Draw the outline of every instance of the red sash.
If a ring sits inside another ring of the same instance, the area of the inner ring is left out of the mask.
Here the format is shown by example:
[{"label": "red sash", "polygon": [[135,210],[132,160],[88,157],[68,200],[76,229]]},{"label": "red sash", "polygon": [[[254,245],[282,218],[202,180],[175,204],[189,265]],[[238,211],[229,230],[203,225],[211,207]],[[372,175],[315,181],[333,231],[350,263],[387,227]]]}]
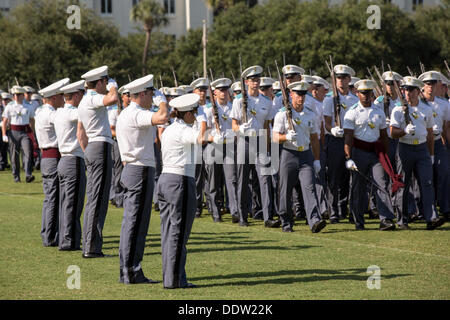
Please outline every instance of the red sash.
[{"label": "red sash", "polygon": [[59,152],[58,148],[49,148],[47,149],[42,149],[42,158],[55,158],[60,159],[61,157],[60,153]]}]

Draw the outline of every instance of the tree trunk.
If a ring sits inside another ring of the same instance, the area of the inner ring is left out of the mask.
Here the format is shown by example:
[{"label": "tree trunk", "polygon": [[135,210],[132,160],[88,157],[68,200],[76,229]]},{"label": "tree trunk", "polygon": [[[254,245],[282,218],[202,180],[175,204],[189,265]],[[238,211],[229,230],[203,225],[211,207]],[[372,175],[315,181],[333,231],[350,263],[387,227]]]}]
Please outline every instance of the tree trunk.
[{"label": "tree trunk", "polygon": [[143,77],[147,75],[147,71],[146,73],[147,67],[146,65],[147,61],[148,51],[150,40],[151,30],[147,29],[146,30],[146,37],[144,49],[142,61],[142,75]]}]

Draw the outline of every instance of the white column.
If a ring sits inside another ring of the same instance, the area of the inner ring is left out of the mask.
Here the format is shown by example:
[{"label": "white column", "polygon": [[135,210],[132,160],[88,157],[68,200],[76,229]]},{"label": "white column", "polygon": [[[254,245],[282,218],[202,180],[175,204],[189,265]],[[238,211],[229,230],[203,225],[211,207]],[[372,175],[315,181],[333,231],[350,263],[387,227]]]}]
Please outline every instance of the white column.
[{"label": "white column", "polygon": [[190,30],[191,28],[191,24],[190,17],[191,15],[190,0],[185,0],[186,16],[186,31]]}]

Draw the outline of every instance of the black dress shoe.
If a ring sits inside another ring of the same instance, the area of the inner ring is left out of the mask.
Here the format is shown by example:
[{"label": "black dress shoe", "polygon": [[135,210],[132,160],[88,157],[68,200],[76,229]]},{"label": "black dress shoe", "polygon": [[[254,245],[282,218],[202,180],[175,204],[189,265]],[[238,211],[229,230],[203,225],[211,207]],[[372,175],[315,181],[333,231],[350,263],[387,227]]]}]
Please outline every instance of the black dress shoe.
[{"label": "black dress shoe", "polygon": [[240,221],[238,216],[236,215],[232,215],[232,223],[239,223],[239,221]]},{"label": "black dress shoe", "polygon": [[102,258],[107,257],[102,253],[83,253],[82,256],[84,258]]},{"label": "black dress shoe", "polygon": [[240,221],[239,224],[239,226],[246,227],[250,226],[248,225],[250,224],[246,221]]},{"label": "black dress shoe", "polygon": [[292,227],[284,227],[283,229],[282,227],[282,232],[290,233],[294,232],[293,231]]},{"label": "black dress shoe", "polygon": [[349,223],[354,224],[355,224],[354,217],[351,215],[349,215]]},{"label": "black dress shoe", "polygon": [[435,219],[430,222],[427,222],[427,226],[426,229],[429,230],[433,230],[441,226],[445,223],[445,219],[441,217]]},{"label": "black dress shoe", "polygon": [[326,221],[325,220],[321,220],[317,222],[313,225],[312,229],[312,233],[317,233],[321,231],[326,225]]},{"label": "black dress shoe", "polygon": [[281,223],[281,221],[279,220],[266,220],[264,224],[266,228],[276,228],[280,227]]},{"label": "black dress shoe", "polygon": [[35,179],[35,177],[33,176],[30,176],[26,177],[26,183],[30,183],[34,181]]},{"label": "black dress shoe", "polygon": [[386,220],[381,221],[380,226],[380,231],[384,231],[395,230],[395,225],[393,221],[388,219],[384,219]]},{"label": "black dress shoe", "polygon": [[338,224],[339,223],[339,219],[333,218],[334,219],[330,219],[330,224]]},{"label": "black dress shoe", "polygon": [[362,225],[358,225],[360,226],[356,226],[355,229],[355,230],[360,231],[366,230],[364,229],[366,228]]},{"label": "black dress shoe", "polygon": [[371,210],[369,210],[368,214],[368,218],[371,219],[375,219],[379,218],[379,214],[377,210],[373,209]]},{"label": "black dress shoe", "polygon": [[398,229],[403,230],[410,230],[412,229],[408,226],[410,225],[404,224],[400,225],[397,225]]},{"label": "black dress shoe", "polygon": [[20,183],[21,181],[20,177],[15,177],[14,180],[15,183]]},{"label": "black dress shoe", "polygon": [[80,248],[60,248],[57,250],[62,251],[78,251],[82,249]]},{"label": "black dress shoe", "polygon": [[195,284],[191,283],[187,283],[187,284],[181,287],[181,288],[186,289],[196,288],[197,286]]}]

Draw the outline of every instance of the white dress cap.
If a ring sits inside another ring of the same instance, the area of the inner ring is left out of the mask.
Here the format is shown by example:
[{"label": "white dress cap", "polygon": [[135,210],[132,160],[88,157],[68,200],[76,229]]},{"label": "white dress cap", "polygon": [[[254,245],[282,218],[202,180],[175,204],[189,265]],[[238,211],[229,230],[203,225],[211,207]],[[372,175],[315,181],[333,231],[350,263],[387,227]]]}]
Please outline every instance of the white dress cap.
[{"label": "white dress cap", "polygon": [[400,81],[404,78],[401,75],[396,72],[387,71],[382,74],[382,79],[385,81]]},{"label": "white dress cap", "polygon": [[4,99],[8,99],[12,100],[13,98],[12,94],[11,94],[7,92],[2,92],[1,94],[1,98]]},{"label": "white dress cap", "polygon": [[129,90],[124,87],[126,86],[123,86],[119,88],[118,93],[121,95],[126,94],[131,92]]},{"label": "white dress cap", "polygon": [[241,84],[241,82],[239,81],[235,82],[231,85],[232,90],[235,91],[242,91]]},{"label": "white dress cap", "polygon": [[431,81],[441,81],[441,76],[440,72],[434,71],[427,71],[419,76],[418,79],[422,81],[422,82]]},{"label": "white dress cap", "polygon": [[424,86],[424,83],[420,80],[414,77],[411,76],[407,76],[403,78],[402,86],[405,86],[416,87],[420,89]]},{"label": "white dress cap", "polygon": [[302,75],[305,74],[305,70],[302,68],[298,66],[294,65],[287,65],[282,68],[282,71],[284,75],[293,74],[298,74]]},{"label": "white dress cap", "polygon": [[281,90],[281,87],[279,81],[275,81],[272,85],[273,90]]},{"label": "white dress cap", "polygon": [[356,82],[360,81],[361,79],[357,77],[351,77],[351,80],[349,84],[350,86],[354,86]]},{"label": "white dress cap", "polygon": [[25,93],[25,89],[22,87],[15,85],[17,86],[13,86],[10,91],[12,95],[13,94],[23,94]]},{"label": "white dress cap", "polygon": [[230,79],[226,78],[221,78],[216,80],[212,82],[211,81],[211,86],[215,88],[215,89],[220,88],[227,88],[231,86],[232,82]]},{"label": "white dress cap", "polygon": [[195,89],[199,87],[208,87],[209,85],[209,80],[206,78],[198,78],[190,84],[190,88],[191,86],[194,90]]},{"label": "white dress cap", "polygon": [[244,70],[241,76],[242,78],[246,79],[250,77],[256,77],[260,76],[263,71],[263,68],[260,66],[256,65],[248,68]]},{"label": "white dress cap", "polygon": [[307,75],[302,75],[302,79],[301,80],[306,82],[310,84],[311,84],[315,81],[314,80],[313,76]]},{"label": "white dress cap", "polygon": [[82,79],[86,80],[86,82],[90,82],[98,80],[102,78],[103,77],[108,76],[108,68],[107,66],[103,66],[89,71],[81,76]]},{"label": "white dress cap", "polygon": [[330,89],[331,86],[330,85],[326,80],[318,76],[312,76],[314,80],[313,83],[315,85],[323,85],[325,89]]},{"label": "white dress cap", "polygon": [[147,76],[137,79],[124,86],[124,88],[129,90],[130,94],[136,94],[144,91],[150,88],[153,88],[153,75],[147,75]]},{"label": "white dress cap", "polygon": [[46,87],[39,91],[39,95],[40,94],[45,98],[47,98],[55,95],[62,94],[61,88],[69,84],[70,80],[69,78],[65,78],[63,79],[58,81]]},{"label": "white dress cap", "polygon": [[185,94],[185,91],[179,87],[174,87],[169,89],[168,95],[172,97],[178,97]]},{"label": "white dress cap", "polygon": [[29,86],[25,86],[23,87],[26,93],[34,93],[35,91],[35,89]]},{"label": "white dress cap", "polygon": [[290,84],[288,85],[288,89],[295,91],[308,91],[308,89],[310,85],[308,82],[301,80],[303,81],[298,81]]},{"label": "white dress cap", "polygon": [[197,108],[200,97],[198,94],[193,93],[189,93],[175,98],[170,101],[169,103],[170,107],[177,109],[179,111],[192,111],[196,106]]},{"label": "white dress cap", "polygon": [[355,87],[358,91],[363,91],[374,90],[376,86],[376,85],[375,81],[367,79],[357,81],[354,85]]},{"label": "white dress cap", "polygon": [[41,102],[42,99],[40,95],[38,94],[32,94],[31,99],[32,100],[40,100]]},{"label": "white dress cap", "polygon": [[341,75],[346,75],[355,76],[355,71],[350,67],[346,65],[340,64],[334,66],[334,72],[336,75],[343,74]]},{"label": "white dress cap", "polygon": [[189,93],[193,92],[193,88],[189,85],[182,85],[178,87],[181,88],[185,93]]},{"label": "white dress cap", "polygon": [[65,94],[75,93],[76,92],[80,91],[84,91],[84,88],[85,80],[81,80],[74,83],[61,87],[60,91]]}]

